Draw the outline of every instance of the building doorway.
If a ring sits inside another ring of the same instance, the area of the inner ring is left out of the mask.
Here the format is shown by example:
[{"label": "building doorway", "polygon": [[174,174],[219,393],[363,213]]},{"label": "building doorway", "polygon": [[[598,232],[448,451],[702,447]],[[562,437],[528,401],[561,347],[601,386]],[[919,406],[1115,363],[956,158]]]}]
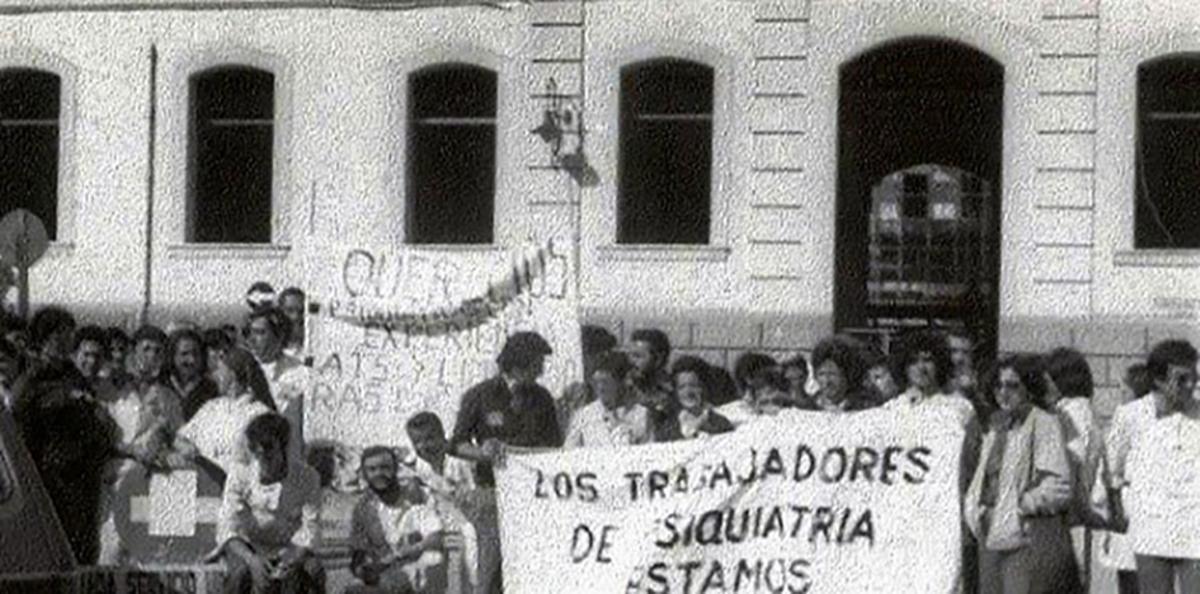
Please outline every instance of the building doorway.
[{"label": "building doorway", "polygon": [[888,43],[864,53],[841,67],[839,82],[838,190],[836,223],[835,324],[838,330],[869,339],[887,352],[896,335],[911,327],[964,329],[976,337],[978,361],[995,354],[998,319],[998,306],[1004,70],[1002,65],[983,53],[961,43],[936,38],[910,38]]}]

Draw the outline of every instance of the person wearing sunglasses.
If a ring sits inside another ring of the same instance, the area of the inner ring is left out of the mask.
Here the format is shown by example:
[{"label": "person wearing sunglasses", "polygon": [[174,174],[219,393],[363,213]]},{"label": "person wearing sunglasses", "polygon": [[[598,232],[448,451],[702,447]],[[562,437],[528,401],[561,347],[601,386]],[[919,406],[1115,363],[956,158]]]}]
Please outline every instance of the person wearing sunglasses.
[{"label": "person wearing sunglasses", "polygon": [[992,417],[981,447],[981,463],[977,466],[965,497],[964,520],[979,543],[978,582],[981,594],[1079,593],[1082,588],[1071,544],[1067,512],[1071,501],[1071,475],[1062,428],[1054,414],[1044,409],[1046,386],[1045,368],[1039,357],[1028,355],[1005,356],[997,362],[991,384],[998,410]]}]

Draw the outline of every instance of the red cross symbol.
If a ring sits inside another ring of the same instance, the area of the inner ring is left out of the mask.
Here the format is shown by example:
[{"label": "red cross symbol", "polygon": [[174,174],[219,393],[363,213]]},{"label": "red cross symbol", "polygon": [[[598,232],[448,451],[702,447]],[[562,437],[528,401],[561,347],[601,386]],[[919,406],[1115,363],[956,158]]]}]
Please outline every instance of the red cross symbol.
[{"label": "red cross symbol", "polygon": [[113,509],[114,517],[123,548],[132,562],[147,564],[191,564],[198,563],[216,547],[216,528],[221,502],[222,487],[203,470],[197,469],[176,470],[168,475],[155,475],[139,465],[126,473],[117,484]]}]

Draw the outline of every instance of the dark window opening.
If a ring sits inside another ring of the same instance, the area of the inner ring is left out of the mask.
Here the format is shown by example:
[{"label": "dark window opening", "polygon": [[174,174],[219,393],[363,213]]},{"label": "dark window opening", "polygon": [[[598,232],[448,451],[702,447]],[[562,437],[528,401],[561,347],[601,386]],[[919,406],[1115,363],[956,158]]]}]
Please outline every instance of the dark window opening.
[{"label": "dark window opening", "polygon": [[1135,183],[1135,248],[1145,249],[1161,248],[1200,249],[1200,160],[1200,56],[1188,55],[1158,59],[1142,65],[1138,70],[1138,132]]},{"label": "dark window opening", "polygon": [[409,244],[488,244],[493,242],[496,165],[497,75],[492,70],[465,64],[449,64],[429,67],[411,75],[409,82],[407,208],[407,235]]},{"label": "dark window opening", "polygon": [[189,214],[189,241],[200,243],[270,243],[272,239],[272,200],[274,141],[274,77],[272,73],[248,67],[235,66],[217,68],[193,76],[190,82],[191,100],[191,195]]},{"label": "dark window opening", "polygon": [[621,69],[619,184],[618,195],[618,244],[708,244],[710,240],[713,121],[713,69],[706,65],[678,59],[655,59],[627,66]]},{"label": "dark window opening", "polygon": [[39,70],[18,68],[0,71],[0,205],[0,217],[17,208],[27,209],[41,219],[51,240],[58,239],[58,188],[61,81],[57,75]]},{"label": "dark window opening", "polygon": [[911,327],[955,328],[967,330],[977,338],[977,355],[985,359],[995,351],[999,314],[1000,223],[1004,68],[1000,63],[966,45],[943,39],[911,38],[889,43],[867,52],[842,66],[839,79],[838,166],[835,267],[835,322],[838,330],[862,335],[887,345],[895,335]]}]

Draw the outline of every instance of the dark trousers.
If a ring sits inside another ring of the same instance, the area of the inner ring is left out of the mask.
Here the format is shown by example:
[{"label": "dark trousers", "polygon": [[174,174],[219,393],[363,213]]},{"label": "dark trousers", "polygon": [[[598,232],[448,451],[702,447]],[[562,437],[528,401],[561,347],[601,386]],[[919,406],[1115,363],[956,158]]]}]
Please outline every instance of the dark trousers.
[{"label": "dark trousers", "polygon": [[225,594],[325,594],[325,572],[319,561],[311,556],[302,563],[293,566],[292,570],[278,579],[271,579],[265,589],[255,589],[249,568],[235,555],[226,554],[225,559],[228,570],[223,589]]},{"label": "dark trousers", "polygon": [[1083,592],[1069,534],[1065,522],[1059,517],[1031,518],[1028,523],[1029,543],[1017,549],[1002,551],[989,550],[981,542],[978,560],[979,573],[978,586],[980,594],[1079,594]]},{"label": "dark trousers", "polygon": [[1200,591],[1200,559],[1182,559],[1150,556],[1136,555],[1138,589],[1141,594],[1172,594],[1177,592],[1175,588],[1177,578],[1180,588],[1178,592],[1188,594]]}]

